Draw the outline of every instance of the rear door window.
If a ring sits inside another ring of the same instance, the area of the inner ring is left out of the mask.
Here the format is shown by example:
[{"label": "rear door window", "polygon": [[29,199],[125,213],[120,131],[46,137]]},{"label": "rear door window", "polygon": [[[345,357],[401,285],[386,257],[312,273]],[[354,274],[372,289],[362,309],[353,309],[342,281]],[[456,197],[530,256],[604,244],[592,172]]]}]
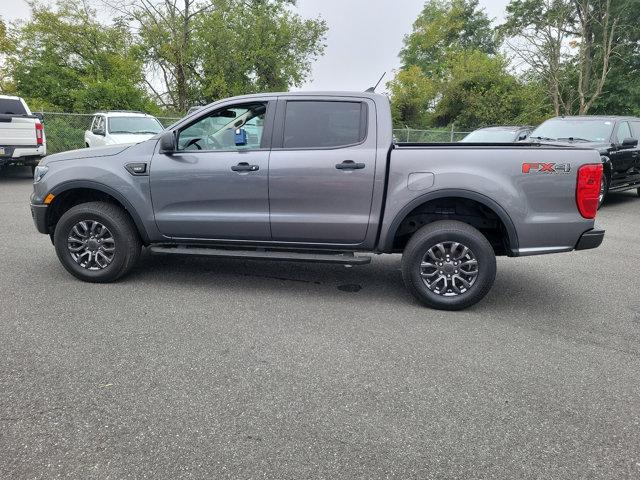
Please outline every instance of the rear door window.
[{"label": "rear door window", "polygon": [[640,141],[640,121],[633,121],[635,122],[631,122],[632,128],[633,139],[639,139]]},{"label": "rear door window", "polygon": [[14,99],[0,98],[0,114],[26,115],[27,113],[22,103],[19,99]]},{"label": "rear door window", "polygon": [[336,148],[359,144],[366,138],[367,111],[366,103],[354,101],[287,101],[284,125],[283,148],[288,149],[305,149]]}]

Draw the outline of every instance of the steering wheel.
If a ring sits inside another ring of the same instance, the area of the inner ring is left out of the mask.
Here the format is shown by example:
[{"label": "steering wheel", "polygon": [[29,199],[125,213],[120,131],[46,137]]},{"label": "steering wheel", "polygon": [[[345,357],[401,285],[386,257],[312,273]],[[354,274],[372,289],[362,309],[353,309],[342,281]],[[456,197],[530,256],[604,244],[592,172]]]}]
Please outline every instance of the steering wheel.
[{"label": "steering wheel", "polygon": [[201,140],[203,139],[199,138],[193,138],[186,144],[184,148],[185,150],[189,148],[190,146],[194,145],[198,150],[202,150],[202,147],[197,143]]}]

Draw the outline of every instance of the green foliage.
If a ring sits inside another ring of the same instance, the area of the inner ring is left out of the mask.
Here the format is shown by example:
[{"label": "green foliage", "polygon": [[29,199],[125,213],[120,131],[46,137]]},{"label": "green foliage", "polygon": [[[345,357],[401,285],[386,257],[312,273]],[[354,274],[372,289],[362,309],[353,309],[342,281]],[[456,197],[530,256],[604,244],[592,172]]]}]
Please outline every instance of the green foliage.
[{"label": "green foliage", "polygon": [[51,109],[69,111],[92,111],[98,109],[135,109],[154,110],[154,105],[149,99],[144,89],[143,64],[136,51],[131,34],[125,24],[117,22],[109,26],[102,25],[96,19],[96,12],[87,8],[81,0],[67,0],[59,2],[55,8],[45,5],[33,4],[32,19],[23,25],[17,26],[9,33],[15,47],[8,54],[8,62],[16,91],[27,99],[34,109],[44,106]]},{"label": "green foliage", "polygon": [[237,1],[223,1],[218,1],[218,6],[212,14],[202,17],[195,32],[203,72],[199,84],[202,100],[209,101],[226,96],[263,91],[286,91],[292,86],[301,86],[308,77],[312,61],[322,54],[324,47],[323,39],[327,28],[323,20],[303,19],[288,8],[296,2],[281,0],[268,1],[252,0],[243,10]]},{"label": "green foliage", "polygon": [[[619,49],[616,55],[611,59],[611,70],[607,78],[603,94],[593,105],[591,113],[596,114],[611,114],[640,116],[640,51],[638,47],[640,43],[640,0],[628,0],[623,2],[614,2],[615,9],[624,9],[619,15],[624,19],[624,25],[617,39]],[[618,15],[618,11],[614,10],[614,15]]]},{"label": "green foliage", "polygon": [[447,125],[455,123],[457,128],[472,129],[482,126],[502,124],[525,124],[534,125],[545,119],[550,114],[548,107],[536,100],[543,93],[532,85],[525,85],[507,71],[507,62],[500,56],[491,57],[480,51],[464,51],[453,54],[447,62],[450,66],[448,80],[443,85],[440,92],[441,97],[436,106],[433,115],[433,124],[438,125]]},{"label": "green foliage", "polygon": [[395,126],[410,126],[416,128],[437,128],[455,124],[456,129],[470,129],[493,124],[535,124],[548,117],[551,111],[540,83],[536,81],[527,82],[509,73],[507,59],[497,54],[497,43],[493,34],[490,21],[475,0],[429,0],[414,26],[414,30],[405,40],[405,46],[400,55],[404,66],[388,84],[392,99],[392,113]]},{"label": "green foliage", "polygon": [[428,0],[425,4],[421,13],[414,23],[412,33],[405,38],[403,47],[400,56],[404,70],[413,65],[419,66],[425,75],[439,77],[446,69],[447,57],[451,51],[462,50],[477,50],[490,54],[496,53],[498,46],[491,26],[491,22],[484,11],[478,8],[478,0]]},{"label": "green foliage", "polygon": [[388,85],[392,99],[391,106],[394,125],[398,127],[405,126],[421,127],[431,124],[432,112],[439,89],[439,83],[424,74],[420,67],[413,65],[399,71],[394,78]]},{"label": "green foliage", "polygon": [[145,52],[145,62],[162,78],[163,88],[155,92],[157,99],[167,107],[183,111],[191,105],[206,103],[223,97],[262,91],[286,90],[293,86],[301,86],[309,76],[311,64],[324,50],[324,37],[327,28],[325,22],[319,19],[304,19],[292,11],[296,0],[207,0],[200,2],[185,0],[179,4],[165,0],[157,0],[153,9],[144,3],[130,13],[139,28],[141,50]]}]

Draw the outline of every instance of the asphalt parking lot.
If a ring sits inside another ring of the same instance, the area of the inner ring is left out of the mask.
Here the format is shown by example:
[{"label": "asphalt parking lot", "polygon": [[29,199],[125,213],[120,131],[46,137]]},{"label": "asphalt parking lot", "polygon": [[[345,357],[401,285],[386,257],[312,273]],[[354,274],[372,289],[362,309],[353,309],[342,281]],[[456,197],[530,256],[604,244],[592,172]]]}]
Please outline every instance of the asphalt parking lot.
[{"label": "asphalt parking lot", "polygon": [[640,199],[632,192],[613,195],[601,211],[597,222],[608,230],[603,246],[596,250],[535,258],[499,259],[497,283],[484,302],[465,312],[449,313],[428,310],[418,305],[403,287],[398,256],[377,257],[371,265],[349,269],[342,266],[144,256],[133,274],[115,285],[82,284],[64,272],[47,237],[36,233],[29,214],[30,172],[22,168],[0,172],[0,478],[213,478],[217,479],[408,478],[640,478]]}]

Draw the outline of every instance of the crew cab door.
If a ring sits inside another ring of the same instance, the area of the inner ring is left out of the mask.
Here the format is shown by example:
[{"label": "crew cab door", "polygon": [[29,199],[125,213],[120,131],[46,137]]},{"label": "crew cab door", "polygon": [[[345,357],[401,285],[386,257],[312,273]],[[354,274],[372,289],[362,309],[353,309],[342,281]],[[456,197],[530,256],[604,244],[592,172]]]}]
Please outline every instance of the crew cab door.
[{"label": "crew cab door", "polygon": [[[168,237],[190,239],[269,240],[268,163],[269,159],[270,129],[275,104],[268,102],[246,102],[228,104],[206,113],[177,131],[177,151],[167,154],[157,152],[152,159],[150,171],[151,194],[156,223],[162,234]],[[246,134],[246,143],[238,142]]]},{"label": "crew cab door", "polygon": [[375,105],[371,100],[352,97],[284,97],[279,100],[270,165],[269,183],[271,230],[273,239],[278,241],[331,244],[360,244],[365,240],[371,211],[376,157],[376,120]]},{"label": "crew cab door", "polygon": [[625,172],[634,166],[639,150],[637,146],[631,147],[623,146],[622,144],[625,139],[634,138],[628,121],[622,121],[617,123],[615,128],[613,141],[616,145],[616,149],[610,155],[613,171],[618,173]]}]

